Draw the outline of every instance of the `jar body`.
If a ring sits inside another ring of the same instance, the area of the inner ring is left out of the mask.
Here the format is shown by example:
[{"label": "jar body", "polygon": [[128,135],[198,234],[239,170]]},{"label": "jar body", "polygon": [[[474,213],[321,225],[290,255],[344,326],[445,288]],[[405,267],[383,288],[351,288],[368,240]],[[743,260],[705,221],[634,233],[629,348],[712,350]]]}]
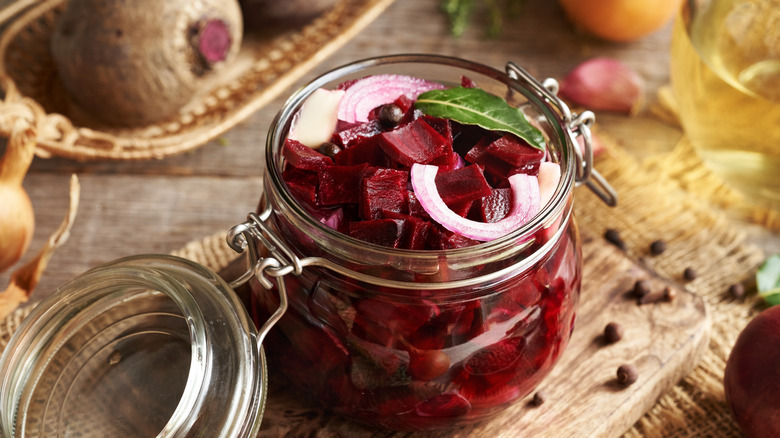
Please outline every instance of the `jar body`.
[{"label": "jar body", "polygon": [[[341,68],[314,80],[288,101],[270,130],[267,144],[264,203],[266,223],[296,258],[327,262],[311,263],[298,273],[276,277],[285,284],[289,307],[265,341],[270,363],[286,373],[291,382],[333,411],[366,424],[398,430],[442,429],[486,419],[529,394],[550,371],[570,339],[579,298],[582,260],[579,234],[572,215],[573,192],[578,164],[571,134],[545,100],[527,89],[509,74],[459,59],[420,55],[406,55],[374,59]],[[458,84],[464,75],[490,93],[501,96],[524,113],[546,138],[548,158],[561,166],[561,178],[549,203],[529,222],[504,237],[470,247],[444,250],[418,251],[382,247],[351,238],[324,225],[295,199],[282,178],[285,162],[281,149],[295,114],[307,96],[318,88],[334,88],[337,83],[358,77],[384,73],[406,74],[448,84]],[[265,321],[280,305],[277,295],[253,280],[249,306],[257,321]]]},{"label": "jar body", "polygon": [[[570,222],[558,241],[545,256],[521,272],[511,272],[504,280],[459,289],[397,291],[336,277],[325,269],[307,269],[302,276],[285,278],[290,307],[265,340],[269,361],[300,389],[335,412],[366,424],[398,430],[417,430],[447,428],[488,418],[529,394],[550,371],[569,341],[579,299],[581,276],[581,251],[576,223]],[[259,321],[264,321],[279,305],[277,295],[256,289],[251,302]]]}]

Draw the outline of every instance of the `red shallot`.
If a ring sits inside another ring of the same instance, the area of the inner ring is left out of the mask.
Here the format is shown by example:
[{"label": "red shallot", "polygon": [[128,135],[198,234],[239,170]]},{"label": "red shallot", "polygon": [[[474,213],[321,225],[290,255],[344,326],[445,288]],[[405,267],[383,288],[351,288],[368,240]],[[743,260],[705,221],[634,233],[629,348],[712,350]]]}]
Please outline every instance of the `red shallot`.
[{"label": "red shallot", "polygon": [[375,108],[395,101],[399,96],[404,95],[413,100],[421,93],[435,89],[443,89],[444,85],[423,79],[404,75],[381,74],[369,76],[350,84],[341,100],[338,111],[338,119],[349,123],[362,122],[367,122],[370,111]]},{"label": "red shallot", "polygon": [[563,80],[560,87],[560,95],[564,98],[593,110],[599,110],[621,112],[634,114],[642,107],[644,95],[644,80],[635,70],[615,59],[602,57],[591,59],[580,64],[571,71]]}]

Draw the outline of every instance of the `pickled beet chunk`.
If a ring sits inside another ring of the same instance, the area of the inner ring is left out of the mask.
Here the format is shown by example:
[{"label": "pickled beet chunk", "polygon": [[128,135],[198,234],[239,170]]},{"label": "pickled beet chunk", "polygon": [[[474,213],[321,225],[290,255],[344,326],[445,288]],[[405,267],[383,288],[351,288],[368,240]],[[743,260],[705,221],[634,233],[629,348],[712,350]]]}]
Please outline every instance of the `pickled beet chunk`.
[{"label": "pickled beet chunk", "polygon": [[349,148],[358,143],[362,142],[379,134],[384,131],[381,124],[378,120],[372,120],[368,122],[356,124],[332,134],[332,141],[336,144],[344,148]]},{"label": "pickled beet chunk", "polygon": [[425,164],[446,153],[451,147],[445,138],[430,125],[421,119],[416,119],[391,131],[385,132],[379,135],[380,145],[387,155],[396,162],[410,168],[414,163]]},{"label": "pickled beet chunk", "polygon": [[363,170],[369,167],[365,164],[350,166],[341,166],[337,165],[320,168],[317,173],[318,179],[318,188],[317,192],[320,205],[334,205],[346,203],[358,203],[360,200],[360,189]]},{"label": "pickled beet chunk", "polygon": [[400,170],[382,168],[374,171],[372,175],[363,178],[361,182],[360,203],[360,216],[364,219],[377,219],[382,217],[382,211],[402,212],[408,210],[407,186],[407,182],[409,178],[408,172]]},{"label": "pickled beet chunk", "polygon": [[544,156],[544,151],[532,147],[511,134],[507,134],[489,143],[482,141],[478,142],[466,155],[466,161],[484,166],[486,170],[494,174],[505,178],[517,173],[536,175],[540,164]]},{"label": "pickled beet chunk", "polygon": [[440,118],[425,115],[420,118],[427,123],[446,139],[448,144],[450,148],[449,152],[453,152],[451,148],[453,140],[453,134],[452,127],[450,121],[446,119]]},{"label": "pickled beet chunk", "polygon": [[401,241],[403,226],[403,221],[391,219],[376,219],[372,220],[368,220],[349,223],[348,234],[352,237],[369,243],[392,248],[397,248]]},{"label": "pickled beet chunk", "polygon": [[377,167],[391,167],[392,161],[383,150],[376,137],[371,137],[354,144],[348,148],[343,150],[335,155],[334,160],[336,165],[356,165],[365,163]]},{"label": "pickled beet chunk", "polygon": [[315,207],[319,204],[317,192],[318,182],[318,177],[317,173],[296,168],[288,165],[283,173],[283,178],[289,190],[295,197],[300,202],[311,207]]},{"label": "pickled beet chunk", "polygon": [[305,145],[295,140],[289,138],[285,140],[282,151],[282,154],[286,161],[293,167],[305,170],[316,170],[324,166],[328,166],[334,164],[332,159]]},{"label": "pickled beet chunk", "polygon": [[478,166],[473,165],[450,171],[437,173],[435,179],[436,186],[442,199],[448,206],[454,204],[459,204],[476,200],[492,194],[492,189],[486,180],[481,170]]},{"label": "pickled beet chunk", "polygon": [[391,211],[382,211],[383,218],[402,220],[402,233],[399,247],[405,249],[418,250],[422,250],[426,249],[426,243],[432,226],[429,221],[405,214]]},{"label": "pickled beet chunk", "polygon": [[427,244],[430,249],[441,250],[461,248],[475,245],[481,243],[456,233],[450,231],[438,226],[433,226],[430,232]]},{"label": "pickled beet chunk", "polygon": [[509,164],[523,173],[533,174],[538,173],[538,168],[545,155],[544,151],[531,146],[526,142],[511,134],[506,134],[497,140],[493,141],[487,148],[488,153]]},{"label": "pickled beet chunk", "polygon": [[502,219],[507,215],[511,208],[512,197],[510,188],[497,188],[492,190],[491,194],[482,198],[477,202],[475,202],[474,209],[476,209],[473,219],[483,222],[488,223],[496,222]]},{"label": "pickled beet chunk", "polygon": [[431,219],[429,215],[423,208],[416,197],[413,191],[407,189],[408,209],[409,215],[426,220],[430,220]]}]

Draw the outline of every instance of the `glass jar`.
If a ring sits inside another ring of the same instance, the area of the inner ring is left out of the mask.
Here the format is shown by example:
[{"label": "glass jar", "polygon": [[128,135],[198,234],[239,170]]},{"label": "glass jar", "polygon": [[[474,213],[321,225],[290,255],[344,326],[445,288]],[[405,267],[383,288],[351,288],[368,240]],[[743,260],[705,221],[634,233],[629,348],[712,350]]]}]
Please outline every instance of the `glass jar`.
[{"label": "glass jar", "polygon": [[[456,58],[426,55],[401,55],[365,60],[333,70],[312,81],[289,99],[268,132],[263,207],[245,226],[255,229],[256,257],[268,263],[257,270],[249,305],[255,319],[264,320],[281,305],[279,296],[287,296],[287,309],[266,341],[270,360],[301,390],[330,410],[365,424],[399,430],[445,429],[489,418],[530,393],[551,370],[571,338],[579,296],[582,265],[579,234],[572,213],[574,186],[586,182],[608,203],[615,203],[615,192],[592,170],[589,127],[593,114],[573,115],[555,95],[558,85],[550,79],[542,85],[515,64],[508,64],[506,72]],[[281,150],[295,115],[310,94],[320,88],[332,89],[347,80],[383,73],[403,74],[458,86],[463,75],[518,108],[545,134],[550,159],[560,164],[562,177],[551,200],[532,221],[502,238],[465,248],[431,251],[393,249],[360,241],[325,226],[296,201],[283,180],[284,160]],[[266,292],[275,285],[283,286],[281,295]],[[583,150],[575,147],[579,135],[585,140]],[[233,230],[236,236],[247,229]]]},{"label": "glass jar", "polygon": [[93,436],[122,437],[254,437],[258,433],[266,396],[266,364],[258,333],[241,302],[226,282],[204,267],[177,257],[154,255],[121,259],[89,271],[65,284],[36,306],[13,335],[0,361],[0,435],[10,437]]}]

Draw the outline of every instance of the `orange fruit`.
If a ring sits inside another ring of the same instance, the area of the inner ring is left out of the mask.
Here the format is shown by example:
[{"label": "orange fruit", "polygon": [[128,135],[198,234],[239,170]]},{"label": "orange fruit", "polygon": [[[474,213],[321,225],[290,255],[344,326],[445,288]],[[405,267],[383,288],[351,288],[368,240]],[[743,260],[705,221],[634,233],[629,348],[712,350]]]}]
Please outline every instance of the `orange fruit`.
[{"label": "orange fruit", "polygon": [[674,17],[681,6],[683,0],[558,0],[568,17],[574,24],[589,33],[606,40],[620,42],[633,41],[641,38],[661,28]]}]

